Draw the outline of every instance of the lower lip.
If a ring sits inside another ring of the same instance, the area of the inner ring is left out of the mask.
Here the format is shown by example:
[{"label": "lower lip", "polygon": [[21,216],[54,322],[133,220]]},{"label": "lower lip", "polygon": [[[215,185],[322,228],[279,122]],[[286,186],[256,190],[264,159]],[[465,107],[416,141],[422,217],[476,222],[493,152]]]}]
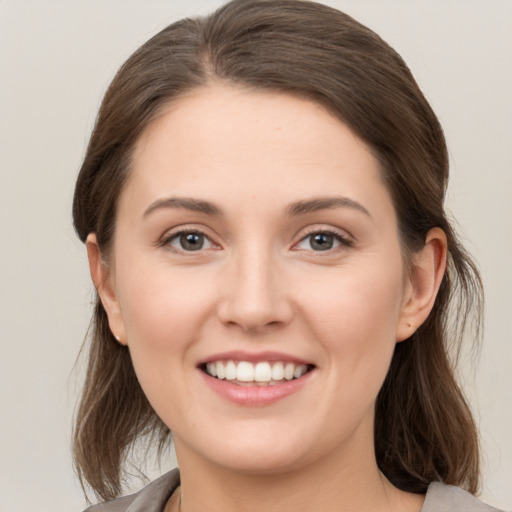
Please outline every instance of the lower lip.
[{"label": "lower lip", "polygon": [[261,386],[239,385],[235,384],[228,380],[214,378],[199,370],[207,385],[215,392],[224,398],[237,404],[249,406],[260,406],[269,405],[278,401],[299,391],[309,380],[313,372],[313,370],[299,378],[273,385]]}]

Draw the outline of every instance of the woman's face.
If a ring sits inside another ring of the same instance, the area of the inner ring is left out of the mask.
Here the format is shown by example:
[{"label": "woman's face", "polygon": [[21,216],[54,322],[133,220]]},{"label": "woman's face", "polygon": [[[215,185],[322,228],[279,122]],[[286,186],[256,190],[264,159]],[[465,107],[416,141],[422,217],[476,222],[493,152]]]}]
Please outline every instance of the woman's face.
[{"label": "woman's face", "polygon": [[318,104],[292,96],[217,85],[199,90],[176,101],[145,130],[136,147],[131,175],[120,198],[111,267],[100,290],[114,333],[128,346],[140,384],[159,417],[172,429],[179,458],[188,457],[239,471],[285,471],[328,458],[360,457],[372,446],[374,403],[389,366],[395,343],[409,335],[405,317],[413,289],[404,271],[395,214],[389,194],[379,174],[378,163],[364,143]]}]

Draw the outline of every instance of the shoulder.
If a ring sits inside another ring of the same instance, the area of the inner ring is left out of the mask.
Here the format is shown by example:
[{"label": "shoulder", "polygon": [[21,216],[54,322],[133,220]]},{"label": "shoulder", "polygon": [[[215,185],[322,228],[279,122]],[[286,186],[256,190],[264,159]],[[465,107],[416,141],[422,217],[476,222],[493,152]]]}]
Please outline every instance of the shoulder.
[{"label": "shoulder", "polygon": [[480,501],[472,495],[458,487],[443,484],[436,482],[430,484],[427,492],[424,504],[420,512],[504,512],[485,504]]},{"label": "shoulder", "polygon": [[100,504],[89,507],[83,512],[163,512],[163,511],[168,500],[174,491],[179,485],[179,471],[175,469],[153,481],[136,493],[131,495],[122,497]]}]

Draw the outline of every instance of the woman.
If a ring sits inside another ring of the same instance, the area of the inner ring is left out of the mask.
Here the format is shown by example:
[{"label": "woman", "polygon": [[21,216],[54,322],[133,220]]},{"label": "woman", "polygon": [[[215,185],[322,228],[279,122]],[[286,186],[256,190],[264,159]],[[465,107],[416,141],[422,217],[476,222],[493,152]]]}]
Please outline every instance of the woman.
[{"label": "woman", "polygon": [[[88,372],[76,423],[74,451],[78,475],[105,501],[120,495],[124,459],[139,439],[166,450],[171,430],[179,467],[134,495],[100,505],[92,510],[165,511],[296,510],[492,510],[471,496],[478,491],[478,441],[471,413],[455,380],[447,355],[447,344],[458,343],[472,309],[479,313],[481,286],[478,274],[442,210],[448,175],[448,158],[441,127],[402,59],[378,36],[349,17],[323,5],[292,0],[234,0],[205,19],[181,20],[155,36],[126,61],[106,93],[76,186],[73,212],[76,231],[87,247],[92,278],[98,293],[92,329]],[[457,307],[455,326],[447,321]]]}]

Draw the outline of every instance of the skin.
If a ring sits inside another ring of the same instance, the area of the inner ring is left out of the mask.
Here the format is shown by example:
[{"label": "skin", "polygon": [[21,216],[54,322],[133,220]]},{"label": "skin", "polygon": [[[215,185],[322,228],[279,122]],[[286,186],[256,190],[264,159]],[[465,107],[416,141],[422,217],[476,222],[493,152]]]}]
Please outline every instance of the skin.
[{"label": "skin", "polygon": [[[139,381],[154,409],[173,432],[182,481],[181,511],[259,511],[420,510],[423,498],[396,490],[378,471],[373,446],[374,403],[389,366],[395,344],[407,339],[429,315],[445,268],[446,240],[441,229],[429,231],[424,249],[414,255],[412,270],[407,274],[400,248],[395,211],[372,152],[342,123],[314,102],[284,94],[254,91],[218,84],[197,90],[173,103],[146,129],[137,144],[129,179],[121,194],[112,254],[101,257],[94,233],[87,240],[91,274],[107,312],[112,331],[129,349]],[[295,393],[267,406],[248,406],[230,402],[207,386],[197,363],[214,354],[228,350],[279,351],[315,365],[305,384]],[[292,203],[334,196],[348,198],[352,203],[291,215],[287,211]],[[172,197],[209,201],[221,212],[214,215],[171,205],[157,207],[154,202]],[[175,233],[183,229],[205,234],[203,250],[185,251]],[[324,252],[311,245],[311,233],[329,232],[343,238]],[[178,510],[177,493],[166,510]]]}]

